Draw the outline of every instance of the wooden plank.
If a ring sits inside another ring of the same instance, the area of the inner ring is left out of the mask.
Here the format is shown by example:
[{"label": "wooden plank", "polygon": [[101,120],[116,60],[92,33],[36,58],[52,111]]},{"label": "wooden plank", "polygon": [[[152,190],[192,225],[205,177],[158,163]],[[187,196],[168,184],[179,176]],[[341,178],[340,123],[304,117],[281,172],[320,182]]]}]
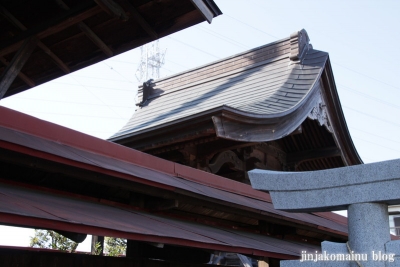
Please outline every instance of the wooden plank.
[{"label": "wooden plank", "polygon": [[[34,87],[35,86],[35,82],[23,73],[21,72],[19,72],[18,75],[18,77],[22,80],[28,85],[31,87]],[[0,57],[0,62],[2,62],[6,67],[10,64],[9,63],[4,57]]]},{"label": "wooden plank", "polygon": [[130,14],[140,25],[147,33],[150,36],[155,40],[159,38],[157,33],[155,31],[143,17],[135,8],[128,0],[122,0],[120,1],[124,7]]},{"label": "wooden plank", "polygon": [[[39,40],[63,30],[101,12],[103,10],[98,6],[94,7],[80,13],[75,16],[67,16],[61,23],[59,20],[48,22],[47,24],[41,25],[32,29],[24,31],[24,32],[12,39],[7,41],[0,44],[0,56],[4,56],[13,52],[17,51],[21,46],[26,38],[36,35]],[[75,11],[70,13],[74,14]]]},{"label": "wooden plank", "polygon": [[[82,32],[100,49],[109,57],[112,57],[114,54],[112,50],[92,31],[84,22],[79,22],[77,25]],[[61,0],[56,0],[57,3],[62,9],[66,10],[70,10],[70,8]]]},{"label": "wooden plank", "polygon": [[206,5],[202,0],[191,0],[191,1],[194,5],[200,12],[205,19],[206,19],[209,24],[211,24],[212,20],[214,16],[212,12]]},{"label": "wooden plank", "polygon": [[25,41],[10,63],[6,68],[0,77],[0,99],[2,99],[4,95],[7,91],[28,59],[35,48],[37,44],[37,38],[31,37]]},{"label": "wooden plank", "polygon": [[94,0],[104,11],[112,16],[120,19],[124,21],[126,21],[130,18],[129,17],[122,8],[122,7],[112,0]]}]

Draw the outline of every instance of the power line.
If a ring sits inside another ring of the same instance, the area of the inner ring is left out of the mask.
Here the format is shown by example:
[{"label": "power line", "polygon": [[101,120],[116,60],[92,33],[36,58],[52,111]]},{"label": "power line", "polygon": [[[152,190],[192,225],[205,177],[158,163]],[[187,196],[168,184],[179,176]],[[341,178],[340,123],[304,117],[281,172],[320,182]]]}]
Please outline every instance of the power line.
[{"label": "power line", "polygon": [[[83,85],[87,87],[97,88],[106,89],[115,91],[119,91],[132,92],[132,90],[120,89],[113,87],[94,86],[92,85]],[[51,82],[55,84],[60,84],[76,86],[83,86],[81,83],[77,84],[69,83],[54,81],[55,82]]]},{"label": "power line", "polygon": [[83,85],[72,76],[70,77],[75,80],[77,82],[82,86],[96,98],[106,106],[114,113],[119,117],[122,119],[120,115],[109,106],[103,101],[95,94],[88,88],[84,85]]},{"label": "power line", "polygon": [[375,81],[379,82],[395,89],[400,90],[400,87],[395,86],[383,81],[370,76],[366,74],[364,74],[360,72],[350,68],[342,65],[332,61],[330,61],[334,64],[341,67],[346,69],[363,76]]},{"label": "power line", "polygon": [[33,113],[50,114],[56,115],[59,116],[64,116],[81,117],[99,118],[106,119],[110,119],[114,120],[117,119],[121,120],[125,120],[125,118],[117,117],[108,117],[100,116],[90,115],[74,114],[60,113],[54,112],[36,111],[30,111],[31,115]]},{"label": "power line", "polygon": [[273,38],[277,39],[279,38],[269,33],[264,31],[249,24],[238,19],[226,14],[224,14],[224,16],[229,17],[231,19],[236,21],[249,27],[253,29],[269,36]]},{"label": "power line", "polygon": [[134,84],[135,83],[129,80],[129,79],[124,76],[119,72],[111,66],[110,66],[106,63],[103,61],[102,63],[106,65],[108,67],[113,71],[115,72],[120,76],[126,80],[130,83]]},{"label": "power line", "polygon": [[169,36],[169,38],[175,41],[185,45],[194,49],[208,55],[217,59],[219,59],[221,58],[217,56],[203,50],[193,46],[185,42],[181,41]]},{"label": "power line", "polygon": [[378,120],[395,126],[400,127],[400,124],[395,122],[380,118],[364,112],[351,108],[347,106],[341,105],[345,108],[353,111],[364,115]]},{"label": "power line", "polygon": [[379,138],[387,140],[392,142],[399,143],[400,145],[400,142],[396,140],[390,139],[383,136],[377,135],[370,132],[365,131],[354,127],[348,127],[351,129],[362,132],[367,134],[372,135]]},{"label": "power line", "polygon": [[399,108],[400,110],[400,106],[380,99],[375,97],[368,94],[363,93],[357,90],[351,88],[347,86],[342,84],[337,84],[340,85],[342,88],[343,86],[345,90],[350,91],[357,94],[375,101],[395,108]]},{"label": "power line", "polygon": [[374,142],[368,140],[362,139],[364,138],[354,137],[356,139],[361,140],[366,142],[371,143],[378,146],[391,150],[398,152],[400,152],[400,150],[394,149],[391,147],[384,146],[380,144],[378,144]]},{"label": "power line", "polygon": [[[99,106],[104,107],[104,104],[99,104],[83,102],[67,101],[56,100],[44,99],[37,98],[25,97],[16,96],[15,99],[25,99],[37,101],[52,102],[65,103],[69,104],[73,104],[89,106]],[[111,105],[109,105],[110,107],[127,108],[132,108],[132,106]]]},{"label": "power line", "polygon": [[[94,77],[79,75],[73,74],[73,77],[83,78],[90,79],[100,80],[113,81],[117,82],[132,83],[132,82],[128,80],[126,81],[113,79],[109,79],[102,77]],[[70,77],[69,75],[68,77]]]},{"label": "power line", "polygon": [[200,26],[196,28],[199,29],[203,31],[220,39],[230,43],[239,47],[247,49],[250,49],[250,47],[239,42],[238,42],[235,40],[221,34],[206,28]]}]

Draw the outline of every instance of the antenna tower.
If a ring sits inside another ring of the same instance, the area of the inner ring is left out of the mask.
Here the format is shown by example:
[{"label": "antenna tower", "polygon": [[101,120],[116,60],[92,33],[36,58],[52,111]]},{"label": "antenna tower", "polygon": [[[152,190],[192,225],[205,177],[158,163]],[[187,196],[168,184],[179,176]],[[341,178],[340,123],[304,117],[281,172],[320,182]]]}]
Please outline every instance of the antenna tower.
[{"label": "antenna tower", "polygon": [[135,75],[137,79],[140,83],[148,81],[150,79],[156,79],[160,78],[160,68],[164,65],[164,61],[166,50],[160,52],[159,44],[159,40],[147,44],[140,47],[141,51],[141,60]]}]

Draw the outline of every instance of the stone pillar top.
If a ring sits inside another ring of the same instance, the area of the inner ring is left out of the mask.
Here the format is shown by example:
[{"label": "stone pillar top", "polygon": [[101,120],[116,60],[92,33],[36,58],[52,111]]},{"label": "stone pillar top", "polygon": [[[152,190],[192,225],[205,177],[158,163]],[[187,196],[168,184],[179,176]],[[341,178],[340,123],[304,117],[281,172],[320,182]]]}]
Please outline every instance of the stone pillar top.
[{"label": "stone pillar top", "polygon": [[252,185],[254,189],[270,192],[275,209],[297,212],[330,211],[347,209],[348,205],[358,203],[366,203],[373,202],[390,204],[388,205],[400,204],[400,159],[375,163],[351,166],[333,169],[305,172],[282,172],[262,170],[253,170],[248,173]]}]

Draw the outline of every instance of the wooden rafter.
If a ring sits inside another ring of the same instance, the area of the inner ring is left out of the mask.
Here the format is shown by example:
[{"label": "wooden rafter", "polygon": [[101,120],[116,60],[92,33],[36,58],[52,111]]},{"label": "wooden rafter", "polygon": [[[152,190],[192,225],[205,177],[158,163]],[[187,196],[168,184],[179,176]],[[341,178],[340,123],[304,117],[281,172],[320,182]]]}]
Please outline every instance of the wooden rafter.
[{"label": "wooden rafter", "polygon": [[[82,32],[105,54],[109,57],[112,57],[114,54],[112,50],[92,31],[84,22],[80,22],[76,24]],[[56,0],[57,4],[62,8],[65,10],[69,10],[70,8],[61,0]]]},{"label": "wooden rafter", "polygon": [[127,14],[125,13],[124,9],[115,2],[112,0],[94,0],[104,11],[111,15],[124,21],[127,21],[129,18]]},{"label": "wooden rafter", "polygon": [[325,148],[315,149],[304,151],[287,154],[287,162],[290,163],[296,163],[296,166],[297,165],[303,162],[313,160],[324,158],[333,157],[337,157],[341,156],[341,152],[339,148],[335,147],[327,147]]},{"label": "wooden rafter", "polygon": [[150,36],[154,39],[158,39],[159,38],[157,33],[155,31],[150,25],[136,9],[132,4],[130,4],[128,0],[120,0],[121,3],[124,7],[130,14],[140,25],[147,33]]},{"label": "wooden rafter", "polygon": [[209,22],[207,23],[211,23],[212,19],[214,16],[211,10],[207,6],[204,2],[205,1],[197,0],[191,0],[191,1],[194,5],[200,12],[204,18]]},{"label": "wooden rafter", "polygon": [[[34,87],[35,86],[35,82],[26,75],[24,73],[20,72],[18,73],[18,77],[22,80],[28,85],[31,87]],[[6,67],[10,64],[9,63],[4,57],[0,57],[0,62],[2,62]]]},{"label": "wooden rafter", "polygon": [[[21,46],[25,39],[36,35],[39,40],[61,31],[65,29],[97,14],[103,11],[98,5],[94,7],[80,13],[75,16],[63,16],[67,17],[59,23],[59,20],[49,22],[33,29],[29,29],[23,32],[19,35],[5,42],[0,43],[0,56],[4,56],[13,52],[17,51]],[[74,14],[77,12],[75,9],[67,14]]]},{"label": "wooden rafter", "polygon": [[[70,73],[70,70],[66,64],[45,45],[45,44],[38,40],[37,43],[38,47],[42,49],[46,54],[50,56],[56,65],[66,73]],[[2,15],[11,23],[16,27],[22,31],[26,31],[27,29],[24,25],[7,10],[4,7],[0,6],[0,14]]]},{"label": "wooden rafter", "polygon": [[17,76],[24,65],[37,45],[37,38],[31,37],[25,41],[19,50],[15,55],[10,63],[3,72],[0,78],[0,98],[1,100],[14,80]]}]

